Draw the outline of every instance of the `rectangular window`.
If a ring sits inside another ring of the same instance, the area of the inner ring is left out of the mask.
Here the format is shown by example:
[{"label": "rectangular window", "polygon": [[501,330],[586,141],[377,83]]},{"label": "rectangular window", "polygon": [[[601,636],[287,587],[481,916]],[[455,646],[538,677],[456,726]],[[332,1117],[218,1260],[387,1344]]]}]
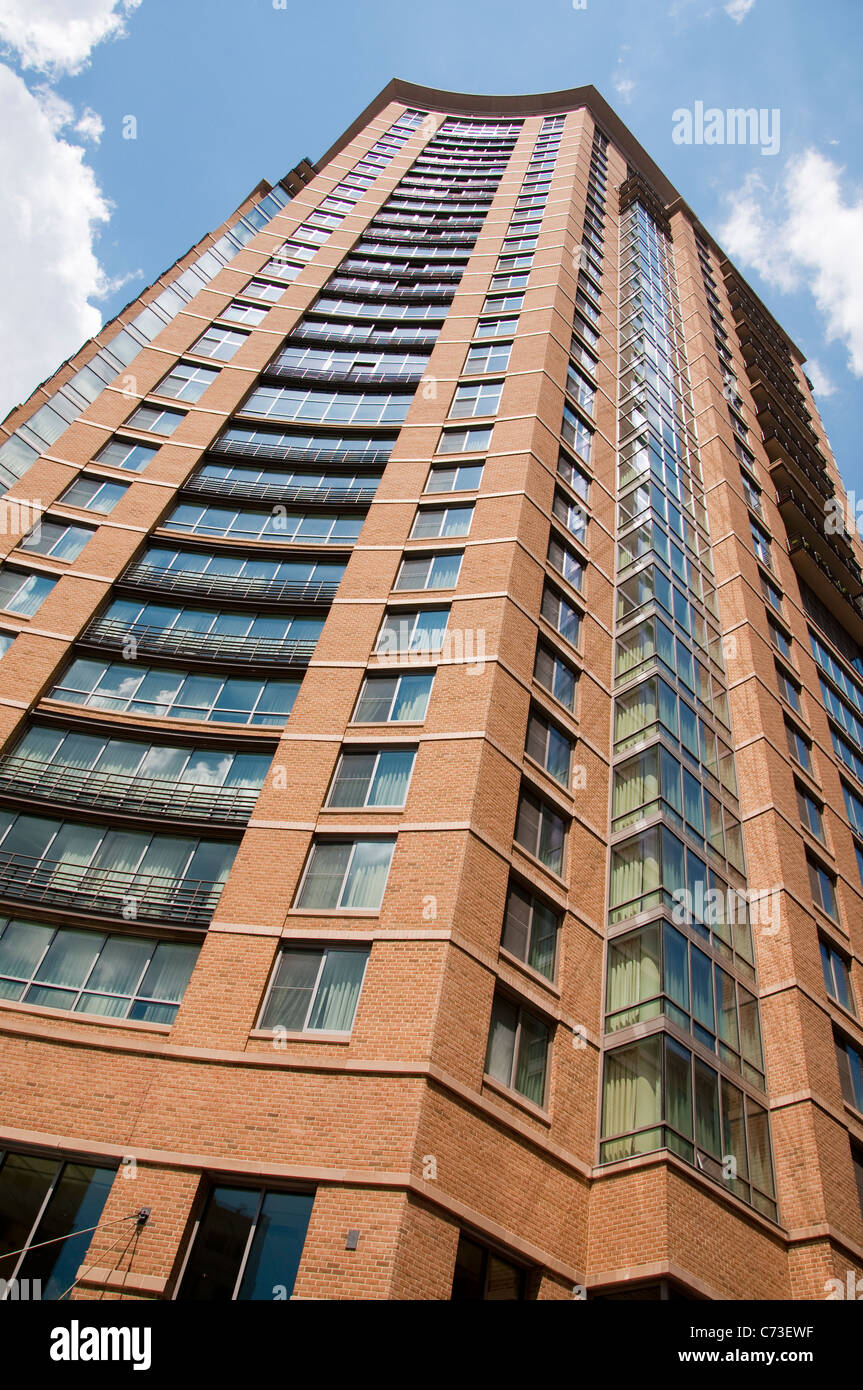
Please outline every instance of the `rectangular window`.
[{"label": "rectangular window", "polygon": [[483,470],[482,463],[449,467],[433,467],[430,471],[425,489],[427,493],[474,491],[479,488]]},{"label": "rectangular window", "polygon": [[588,498],[591,480],[590,476],[582,469],[561,452],[558,461],[558,471],[561,476],[578,496],[587,502]]},{"label": "rectangular window", "polygon": [[537,709],[532,709],[529,716],[526,741],[526,752],[547,771],[549,775],[566,787],[569,782],[573,743],[556,725]]},{"label": "rectangular window", "polygon": [[570,447],[586,462],[590,462],[593,432],[587,424],[566,404],[564,408],[561,430],[561,438]]},{"label": "rectangular window", "polygon": [[852,991],[850,970],[846,958],[822,937],[818,937],[825,987],[829,996],[850,1012],[856,1013]]},{"label": "rectangular window", "polygon": [[556,536],[552,535],[549,542],[548,551],[548,563],[556,570],[576,589],[581,589],[584,572],[584,563],[574,551]]},{"label": "rectangular window", "polygon": [[276,1294],[289,1300],[296,1279],[312,1209],[314,1195],[214,1185],[194,1232],[191,1249],[175,1296],[178,1301],[206,1301],[216,1303],[235,1300],[272,1301]]},{"label": "rectangular window", "polygon": [[[157,434],[168,435],[173,434],[185,416],[183,412],[163,408],[151,405],[142,405],[124,422],[130,427]],[[105,458],[100,455],[100,461],[107,462]]]},{"label": "rectangular window", "polygon": [[379,655],[403,653],[429,654],[439,652],[443,644],[449,612],[449,608],[416,610],[406,609],[393,609],[386,614],[376,643],[375,652]]},{"label": "rectangular window", "polygon": [[449,413],[450,418],[462,418],[476,416],[494,415],[498,409],[503,385],[503,381],[462,383],[457,386]]},{"label": "rectangular window", "polygon": [[850,1040],[835,1032],[834,1038],[843,1099],[857,1110],[863,1112],[863,1054]]},{"label": "rectangular window", "polygon": [[3,564],[0,568],[0,609],[22,616],[30,616],[34,614],[57,582],[56,577],[13,569]]},{"label": "rectangular window", "polygon": [[462,429],[449,429],[442,432],[437,449],[437,453],[461,453],[486,451],[490,445],[492,432],[491,427],[475,427]]},{"label": "rectangular window", "polygon": [[783,657],[790,662],[792,658],[792,640],[789,634],[768,616],[768,627],[772,644]]},{"label": "rectangular window", "polygon": [[505,371],[508,367],[512,342],[495,342],[485,344],[474,344],[469,348],[464,367],[464,374],[480,374]]},{"label": "rectangular window", "polygon": [[127,485],[88,475],[83,475],[72,483],[60,497],[59,503],[104,514],[109,514],[129,489]]},{"label": "rectangular window", "polygon": [[[520,313],[523,303],[523,294],[517,294],[489,295],[485,300],[482,311],[485,314],[505,314]],[[519,242],[514,242],[511,246],[512,250],[519,249]]]},{"label": "rectangular window", "polygon": [[781,614],[783,610],[782,593],[765,575],[760,573],[759,575],[762,592],[765,599],[775,611]]},{"label": "rectangular window", "polygon": [[114,438],[95,456],[95,462],[130,471],[139,472],[145,469],[157,452],[155,447]]},{"label": "rectangular window", "polygon": [[421,722],[425,716],[433,680],[432,673],[404,675],[370,675],[365,678],[353,717],[354,723],[407,722]]},{"label": "rectangular window", "polygon": [[222,310],[220,317],[229,321],[242,323],[255,326],[261,323],[269,310],[263,307],[244,304],[234,300]]},{"label": "rectangular window", "polygon": [[74,1012],[165,1024],[172,1023],[197,958],[199,946],[52,926],[18,919],[0,918],[0,998]]},{"label": "rectangular window", "polygon": [[760,516],[763,514],[761,490],[747,474],[741,470],[741,476],[743,487],[743,492],[749,507]]},{"label": "rectangular window", "polygon": [[812,769],[811,758],[811,745],[798,728],[785,719],[786,738],[790,755],[805,771],[811,773]]},{"label": "rectangular window", "polygon": [[62,561],[71,562],[80,554],[94,533],[92,528],[70,523],[41,518],[28,535],[19,542],[19,547],[24,550]]},{"label": "rectangular window", "polygon": [[574,364],[570,363],[567,375],[566,390],[586,412],[592,414],[594,405],[596,391],[593,384]]},{"label": "rectangular window", "polygon": [[549,692],[570,712],[574,712],[577,683],[577,675],[574,668],[545,643],[540,640],[537,645],[534,670],[534,679]]},{"label": "rectangular window", "polygon": [[127,662],[112,663],[87,659],[75,659],[52,690],[52,698],[94,708],[143,715],[148,717],[273,726],[283,725],[289,716],[300,684],[299,680],[261,680],[154,667]]},{"label": "rectangular window", "polygon": [[451,1301],[513,1301],[525,1299],[525,1270],[465,1235],[461,1232],[457,1249],[452,1289],[450,1297]]},{"label": "rectangular window", "polygon": [[439,539],[465,536],[469,533],[474,509],[472,503],[441,507],[421,507],[417,512],[410,535],[410,539]]},{"label": "rectangular window", "polygon": [[219,370],[182,362],[178,363],[153,389],[153,394],[167,396],[184,401],[195,402],[201,398],[209,386],[219,374]]},{"label": "rectangular window", "polygon": [[566,822],[550,805],[525,787],[520,794],[515,831],[515,840],[548,868],[560,876],[563,872],[566,831]]},{"label": "rectangular window", "polygon": [[404,806],[416,752],[415,748],[399,748],[371,750],[345,750],[341,755],[326,804],[331,807],[350,808],[383,807],[400,809]]},{"label": "rectangular window", "polygon": [[349,1034],[353,1025],[368,958],[368,950],[323,948],[318,950],[287,947],[279,951],[276,969],[258,1026],[262,1029],[282,1029],[299,1032],[335,1032]]},{"label": "rectangular window", "polygon": [[504,337],[514,333],[517,327],[518,320],[514,318],[501,318],[495,319],[479,320],[475,335],[478,338]]},{"label": "rectangular window", "polygon": [[501,941],[502,947],[550,980],[554,978],[557,940],[560,923],[560,913],[515,881],[511,881],[508,892]]},{"label": "rectangular window", "polygon": [[454,588],[457,583],[463,552],[448,554],[439,554],[428,556],[409,554],[402,561],[394,586],[395,590],[424,590]]},{"label": "rectangular window", "polygon": [[769,569],[773,569],[769,537],[760,526],[750,519],[750,525],[753,548],[757,558]]},{"label": "rectangular window", "polygon": [[556,488],[553,501],[553,514],[576,539],[584,543],[587,529],[587,515],[581,506],[570,499],[560,490]]},{"label": "rectangular window", "polygon": [[296,900],[296,907],[313,911],[356,910],[377,913],[380,909],[395,845],[395,838],[336,840],[318,839],[314,840]]},{"label": "rectangular window", "polygon": [[799,713],[801,708],[800,701],[801,688],[785,672],[777,663],[776,672],[777,682],[780,694],[794,710]]},{"label": "rectangular window", "polygon": [[98,1225],[117,1170],[75,1160],[25,1153],[7,1152],[0,1156],[0,1278],[7,1283],[40,1280],[42,1301],[57,1301],[73,1287],[92,1238],[92,1228]]},{"label": "rectangular window", "polygon": [[581,614],[570,602],[551,586],[546,585],[543,592],[541,611],[542,615],[564,639],[574,646],[579,645]]},{"label": "rectangular window", "polygon": [[822,813],[822,807],[801,784],[795,783],[799,814],[803,824],[818,840],[825,841]]},{"label": "rectangular window", "polygon": [[547,1024],[530,1011],[520,1007],[503,995],[496,995],[493,1004],[485,1067],[486,1074],[539,1106],[544,1105],[550,1036],[550,1030]]},{"label": "rectangular window", "polygon": [[807,863],[810,883],[814,900],[816,904],[825,914],[833,919],[838,921],[838,913],[835,895],[835,882],[831,874],[817,861],[807,855]]}]

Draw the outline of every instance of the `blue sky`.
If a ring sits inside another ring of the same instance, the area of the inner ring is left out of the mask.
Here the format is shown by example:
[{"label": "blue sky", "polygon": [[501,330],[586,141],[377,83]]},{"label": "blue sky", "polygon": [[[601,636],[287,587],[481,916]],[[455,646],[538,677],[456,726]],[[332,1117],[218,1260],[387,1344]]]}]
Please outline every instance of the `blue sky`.
[{"label": "blue sky", "polygon": [[[16,371],[0,409],[6,409],[240,201],[263,176],[274,182],[302,157],[318,157],[391,77],[473,92],[529,92],[595,84],[736,261],[813,364],[822,413],[847,484],[863,495],[863,468],[855,430],[863,365],[863,3],[851,0],[586,0],[451,0],[421,6],[382,0],[303,5],[293,0],[196,0],[3,0],[0,35],[7,42],[0,77],[0,114],[7,134],[0,137],[0,168],[18,191],[0,241],[6,310],[0,344]],[[679,145],[672,140],[673,113],[700,100],[707,107],[779,108],[781,143],[773,157],[750,145]],[[137,140],[122,139],[123,117],[136,116]]]}]

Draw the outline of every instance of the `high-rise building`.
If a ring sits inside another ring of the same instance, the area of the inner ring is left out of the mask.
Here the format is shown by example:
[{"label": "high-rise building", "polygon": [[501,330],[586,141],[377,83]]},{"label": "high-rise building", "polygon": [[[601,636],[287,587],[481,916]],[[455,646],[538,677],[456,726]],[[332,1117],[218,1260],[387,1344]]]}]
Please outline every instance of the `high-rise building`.
[{"label": "high-rise building", "polygon": [[254,193],[5,419],[0,457],[4,485],[0,625],[0,1279],[40,1281],[43,1298],[322,1299],[823,1298],[831,1280],[863,1274],[863,555],[799,352],[657,166],[592,87],[525,98],[460,96],[393,81],[321,159]]}]

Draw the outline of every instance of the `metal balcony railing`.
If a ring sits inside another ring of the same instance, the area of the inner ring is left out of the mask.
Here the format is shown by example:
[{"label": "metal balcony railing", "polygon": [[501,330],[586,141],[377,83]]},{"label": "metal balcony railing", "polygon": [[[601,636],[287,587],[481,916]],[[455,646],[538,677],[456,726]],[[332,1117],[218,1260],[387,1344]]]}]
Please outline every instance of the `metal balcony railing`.
[{"label": "metal balcony railing", "polygon": [[327,293],[355,294],[375,299],[397,302],[429,299],[434,300],[444,298],[449,300],[454,292],[454,284],[438,285],[432,283],[404,286],[377,280],[335,276],[326,287]]},{"label": "metal balcony railing", "polygon": [[103,772],[91,769],[21,757],[12,753],[0,758],[0,791],[8,795],[32,798],[58,805],[87,805],[102,809],[141,815],[199,820],[225,824],[244,824],[250,817],[260,789],[211,786]]},{"label": "metal balcony railing", "polygon": [[46,904],[116,917],[133,904],[135,920],[151,920],[197,927],[205,927],[213,916],[223,884],[204,880],[171,878],[112,869],[70,865],[32,856],[4,853],[0,848],[0,898],[10,898],[32,904]]},{"label": "metal balcony railing", "polygon": [[366,332],[356,331],[344,333],[337,325],[307,321],[292,334],[292,341],[298,344],[310,341],[322,341],[339,345],[356,343],[364,349],[383,347],[434,346],[439,332],[434,329],[400,330],[392,332],[371,330]]},{"label": "metal balcony railing", "polygon": [[329,604],[335,596],[339,581],[298,583],[258,577],[229,576],[190,570],[166,569],[141,562],[127,568],[121,578],[121,583],[162,593],[173,593],[208,598],[247,600],[256,599],[268,602],[285,602],[303,604]]},{"label": "metal balcony railing", "polygon": [[373,447],[362,447],[362,441],[357,441],[357,447],[317,446],[309,449],[294,444],[286,445],[278,442],[258,441],[241,441],[222,438],[215,441],[209,446],[209,453],[242,457],[266,458],[283,461],[350,463],[362,462],[385,463],[390,458],[391,448]]},{"label": "metal balcony railing", "polygon": [[346,487],[332,486],[320,487],[215,478],[199,475],[188,480],[182,487],[183,492],[213,496],[243,498],[276,502],[288,502],[317,503],[328,506],[367,506],[373,501],[377,486],[359,487]]},{"label": "metal balcony railing", "polygon": [[154,655],[220,661],[285,665],[306,665],[314,651],[317,641],[307,639],[297,640],[205,633],[175,627],[168,629],[142,624],[129,624],[98,616],[84,630],[81,640],[95,646],[124,651],[132,640],[140,652]]},{"label": "metal balcony railing", "polygon": [[300,367],[274,362],[264,369],[263,377],[281,380],[309,380],[350,386],[355,385],[374,385],[386,383],[417,383],[422,377],[426,364],[383,370],[376,368],[346,369],[325,369],[314,367]]}]

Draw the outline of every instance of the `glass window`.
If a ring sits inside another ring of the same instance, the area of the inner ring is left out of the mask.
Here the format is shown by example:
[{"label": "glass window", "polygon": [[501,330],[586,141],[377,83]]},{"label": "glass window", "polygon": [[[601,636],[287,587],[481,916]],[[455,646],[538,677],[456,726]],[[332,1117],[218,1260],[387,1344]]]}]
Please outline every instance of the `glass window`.
[{"label": "glass window", "polygon": [[[230,360],[248,337],[247,333],[216,326],[212,326],[192,346],[189,351],[194,354],[224,361]],[[284,286],[275,287],[280,297],[284,290]]]},{"label": "glass window", "polygon": [[534,679],[548,691],[563,705],[570,711],[574,711],[577,682],[577,675],[574,669],[546,643],[539,641],[537,645],[534,670]]},{"label": "glass window", "polygon": [[508,1087],[515,1090],[538,1106],[544,1105],[549,1047],[551,1034],[548,1025],[531,1012],[517,1005],[505,996],[496,994],[493,1005],[485,1066],[486,1074]]},{"label": "glass window", "polygon": [[[125,421],[128,426],[149,432],[166,435],[171,435],[185,417],[184,413],[151,405],[142,405]],[[100,461],[105,462],[109,461],[100,454]]]},{"label": "glass window", "polygon": [[581,614],[570,602],[550,586],[546,585],[543,592],[541,611],[542,615],[566,641],[575,646],[579,643]]},{"label": "glass window", "polygon": [[194,402],[198,400],[219,374],[218,369],[213,369],[182,362],[178,363],[153,389],[153,394],[168,396],[180,400]]},{"label": "glass window", "polygon": [[515,332],[518,322],[517,318],[500,318],[494,319],[480,320],[477,326],[475,337],[482,338],[507,336]]},{"label": "glass window", "polygon": [[518,883],[511,880],[508,892],[501,941],[503,948],[549,979],[554,979],[557,938],[560,922],[560,913]]},{"label": "glass window", "polygon": [[463,383],[457,386],[449,413],[450,418],[461,418],[479,415],[491,415],[497,413],[503,386],[502,380],[493,382],[477,382]]},{"label": "glass window", "polygon": [[782,668],[776,665],[776,674],[779,691],[782,696],[795,711],[800,712],[800,687],[785,672]]},{"label": "glass window", "polygon": [[0,568],[0,608],[21,616],[30,616],[36,612],[57,581],[53,576],[12,569],[3,564]]},{"label": "glass window", "polygon": [[179,669],[162,669],[128,662],[110,663],[76,658],[52,690],[53,698],[91,707],[151,716],[242,724],[283,725],[288,718],[300,684],[299,680],[240,679],[218,675],[195,674]]},{"label": "glass window", "polygon": [[837,1062],[839,1070],[842,1094],[845,1101],[859,1111],[863,1112],[863,1053],[848,1039],[838,1033],[834,1033]]},{"label": "glass window", "polygon": [[535,707],[529,714],[526,743],[526,752],[546,770],[555,780],[568,788],[573,747],[573,742],[550,720]]},{"label": "glass window", "polygon": [[479,488],[483,470],[483,464],[473,464],[449,467],[432,467],[424,490],[428,493],[467,491],[473,491]]},{"label": "glass window", "polygon": [[470,529],[474,509],[472,503],[454,505],[447,507],[421,507],[417,512],[411,531],[411,539],[436,539],[467,535]]},{"label": "glass window", "polygon": [[290,1031],[351,1033],[368,958],[368,949],[296,949],[287,947],[279,951],[275,974],[258,1024],[261,1029],[282,1028]]},{"label": "glass window", "polygon": [[370,675],[365,678],[353,717],[353,722],[361,723],[394,722],[419,722],[424,720],[433,679],[432,673],[409,675]]},{"label": "glass window", "polygon": [[394,587],[398,590],[412,590],[454,588],[457,583],[462,557],[462,552],[424,556],[411,553],[405,556],[401,563]]},{"label": "glass window", "polygon": [[822,807],[801,784],[795,783],[799,814],[804,825],[816,838],[823,841],[825,837],[822,815]]},{"label": "glass window", "polygon": [[584,564],[580,557],[565,543],[553,534],[549,540],[548,553],[548,562],[555,569],[576,589],[581,589],[584,573]]},{"label": "glass window", "polygon": [[24,920],[1,918],[0,923],[0,997],[32,1005],[133,1020],[167,1024],[173,1021],[198,955],[198,946],[49,926]]},{"label": "glass window", "polygon": [[807,855],[807,863],[811,889],[815,903],[826,915],[838,921],[838,913],[835,895],[835,882],[831,874],[818,862]]},{"label": "glass window", "polygon": [[129,489],[127,485],[88,475],[81,475],[58,499],[63,504],[104,514],[109,514]]},{"label": "glass window", "polygon": [[855,1012],[849,965],[845,957],[823,938],[819,937],[819,945],[825,986],[829,996],[851,1012]]},{"label": "glass window", "polygon": [[512,1301],[525,1299],[525,1270],[463,1234],[459,1237],[451,1296],[451,1301]]},{"label": "glass window", "polygon": [[236,1300],[270,1301],[290,1298],[302,1254],[313,1203],[313,1194],[307,1194],[216,1186],[210,1192],[204,1211],[196,1226],[191,1251],[176,1294],[177,1300],[222,1302]]},{"label": "glass window", "polygon": [[463,429],[449,429],[442,432],[437,449],[438,453],[454,453],[477,452],[487,450],[491,441],[491,427],[471,427]]},{"label": "glass window", "polygon": [[553,514],[557,520],[561,522],[574,537],[582,543],[585,542],[587,527],[587,516],[583,508],[577,503],[568,498],[562,491],[556,488],[553,501]]},{"label": "glass window", "polygon": [[96,462],[129,471],[138,472],[144,470],[158,451],[154,447],[114,438],[94,457]]},{"label": "glass window", "polygon": [[449,608],[416,610],[406,609],[394,609],[387,612],[378,637],[375,649],[376,655],[388,655],[407,652],[426,656],[440,651],[443,646],[449,612]]},{"label": "glass window", "polygon": [[19,544],[21,549],[60,560],[70,562],[76,559],[95,532],[89,527],[42,518]]},{"label": "glass window", "polygon": [[[509,359],[512,346],[512,342],[495,341],[490,343],[474,344],[469,348],[464,367],[465,374],[480,374],[505,371],[509,364]],[[466,413],[480,413],[475,411]]]},{"label": "glass window", "polygon": [[587,424],[573,411],[569,405],[565,403],[561,431],[561,438],[571,448],[586,462],[590,462],[593,432]]},{"label": "glass window", "polygon": [[804,770],[811,773],[812,767],[810,745],[808,740],[797,727],[786,720],[785,725],[787,742],[790,755]]},{"label": "glass window", "polygon": [[551,806],[525,787],[522,791],[519,800],[515,831],[515,840],[556,874],[562,875],[566,834],[566,822]]},{"label": "glass window", "polygon": [[[258,306],[245,304],[235,300],[223,309],[220,317],[227,320],[255,326],[261,323],[266,316],[268,309]],[[272,262],[267,268],[271,268]]]},{"label": "glass window", "polygon": [[326,805],[333,807],[404,807],[416,751],[415,749],[394,748],[378,750],[347,750],[342,752]]},{"label": "glass window", "polygon": [[8,1152],[0,1156],[0,1279],[7,1282],[40,1281],[42,1300],[58,1300],[71,1290],[91,1241],[93,1228],[98,1225],[117,1170],[74,1160],[65,1161],[29,1153]]},{"label": "glass window", "polygon": [[353,909],[377,913],[380,908],[395,844],[394,838],[376,839],[329,840],[319,839],[314,841],[297,897],[296,906],[314,911]]}]

